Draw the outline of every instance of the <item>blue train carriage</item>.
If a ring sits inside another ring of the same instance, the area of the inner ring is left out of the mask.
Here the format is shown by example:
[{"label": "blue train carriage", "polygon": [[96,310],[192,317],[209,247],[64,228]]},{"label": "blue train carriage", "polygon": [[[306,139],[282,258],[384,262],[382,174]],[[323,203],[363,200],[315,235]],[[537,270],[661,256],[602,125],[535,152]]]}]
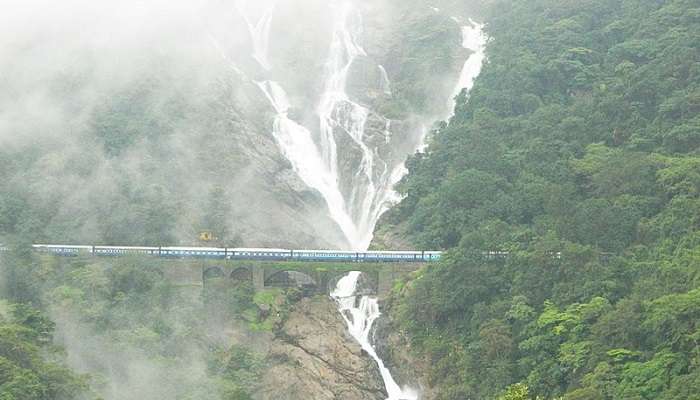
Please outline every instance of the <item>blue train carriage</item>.
[{"label": "blue train carriage", "polygon": [[225,259],[228,251],[229,255],[232,251],[225,248],[205,247],[157,247],[155,255],[168,258],[200,258]]},{"label": "blue train carriage", "polygon": [[422,253],[424,261],[430,262],[434,261],[438,261],[441,257],[442,253],[441,251],[423,251]]},{"label": "blue train carriage", "polygon": [[371,251],[364,253],[364,261],[385,262],[430,262],[439,260],[441,253],[440,251]]},{"label": "blue train carriage", "polygon": [[138,255],[158,255],[158,247],[125,246],[92,246],[91,253],[97,256],[110,256],[117,257],[115,256]]},{"label": "blue train carriage", "polygon": [[418,251],[369,251],[364,253],[364,261],[375,262],[416,262],[423,261],[423,256],[422,252]]},{"label": "blue train carriage", "polygon": [[269,260],[273,261],[288,260],[292,259],[294,252],[288,249],[276,249],[254,248],[236,248],[227,250],[227,259],[261,260]]},{"label": "blue train carriage", "polygon": [[353,252],[355,251],[329,250],[293,250],[291,253],[291,259],[297,261],[357,261],[358,259],[363,253]]},{"label": "blue train carriage", "polygon": [[37,244],[32,246],[33,249],[41,253],[46,253],[55,255],[66,256],[77,256],[80,254],[91,254],[93,246],[79,245],[55,245]]}]

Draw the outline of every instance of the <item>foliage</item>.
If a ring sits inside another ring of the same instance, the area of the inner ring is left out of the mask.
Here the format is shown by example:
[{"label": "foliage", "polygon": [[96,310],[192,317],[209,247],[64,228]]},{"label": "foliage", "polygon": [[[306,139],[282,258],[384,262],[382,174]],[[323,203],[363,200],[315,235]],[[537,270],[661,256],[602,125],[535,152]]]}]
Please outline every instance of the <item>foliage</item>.
[{"label": "foliage", "polygon": [[[257,308],[253,301],[253,290],[249,284],[232,285],[218,280],[208,280],[205,288],[182,285],[165,277],[166,268],[178,268],[160,260],[142,257],[106,259],[79,256],[62,258],[50,256],[37,259],[30,252],[24,257],[2,258],[6,265],[5,273],[33,261],[37,264],[35,269],[25,270],[20,281],[27,281],[35,296],[29,300],[50,312],[56,323],[81,338],[81,342],[70,349],[74,358],[81,359],[82,352],[100,352],[99,360],[92,353],[83,362],[91,374],[90,387],[112,399],[109,386],[121,384],[122,399],[149,393],[159,398],[175,397],[185,399],[248,400],[252,391],[257,387],[259,374],[264,366],[263,357],[249,350],[226,343],[220,339],[243,322],[247,311]],[[32,363],[41,360],[39,344],[46,346],[51,344],[52,322],[35,314],[23,314],[22,323],[33,329],[31,339],[38,344],[28,350],[24,350],[16,357],[31,357]],[[73,379],[83,390],[88,384],[88,378],[73,378],[70,372],[47,363],[37,365],[38,374],[57,374],[56,378]],[[0,371],[10,368],[3,364],[2,343],[24,333],[26,329],[15,333],[0,319]],[[72,399],[77,397],[25,397],[23,393],[18,399]],[[133,367],[149,378],[136,377],[126,378]],[[2,278],[18,287],[15,277],[3,274]],[[17,385],[29,388],[36,384],[28,381]],[[258,313],[253,313],[253,322],[260,323]]]},{"label": "foliage", "polygon": [[[454,116],[434,133],[427,151],[408,161],[410,173],[399,185],[405,199],[385,216],[382,231],[392,228],[408,237],[417,247],[449,250],[439,265],[424,270],[397,290],[390,310],[418,351],[432,362],[428,378],[441,399],[559,397],[567,399],[666,399],[694,398],[698,380],[698,345],[700,238],[700,139],[698,125],[700,82],[700,9],[696,1],[613,0],[565,1],[543,0],[499,0],[483,3],[488,40],[486,63],[471,92],[459,95]],[[506,257],[485,257],[485,251],[507,252]]]},{"label": "foliage", "polygon": [[60,355],[51,345],[54,327],[53,323],[37,310],[29,306],[0,301],[0,400],[73,400],[90,398],[86,378],[75,374],[63,365]]}]

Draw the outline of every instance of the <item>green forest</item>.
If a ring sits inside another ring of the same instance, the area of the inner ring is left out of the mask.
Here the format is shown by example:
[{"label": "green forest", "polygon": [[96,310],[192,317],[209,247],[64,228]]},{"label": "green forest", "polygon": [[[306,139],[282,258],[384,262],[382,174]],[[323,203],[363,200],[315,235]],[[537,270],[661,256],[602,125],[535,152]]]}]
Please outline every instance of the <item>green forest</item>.
[{"label": "green forest", "polygon": [[[299,296],[294,290],[254,293],[249,284],[229,285],[226,279],[211,278],[203,288],[185,286],[164,278],[165,268],[178,268],[170,262],[139,257],[99,260],[90,257],[64,258],[13,251],[3,256],[1,282],[5,281],[6,300],[0,300],[0,400],[102,400],[101,394],[120,399],[139,398],[189,400],[217,399],[222,400],[248,400],[265,365],[264,357],[251,348],[219,339],[229,330],[243,326],[253,332],[271,331]],[[64,330],[62,341],[74,341],[71,350],[77,353],[81,367],[91,374],[81,374],[69,368],[65,350],[53,344],[57,324]],[[270,315],[261,316],[258,311],[263,304],[271,310]],[[139,373],[148,378],[141,383]]]},{"label": "green forest", "polygon": [[405,200],[385,216],[383,228],[401,231],[417,247],[449,249],[440,265],[425,268],[414,278],[397,287],[390,307],[394,322],[409,338],[415,352],[427,360],[430,385],[439,389],[439,400],[485,399],[658,400],[700,399],[700,64],[700,4],[695,0],[530,0],[500,1],[487,2],[483,11],[488,36],[487,61],[470,94],[461,94],[453,117],[435,130],[428,151],[409,160],[410,173],[399,185]]},{"label": "green forest", "polygon": [[[397,283],[385,307],[394,328],[406,337],[415,357],[425,361],[427,381],[437,392],[437,400],[700,400],[700,2],[696,0],[480,0],[476,19],[485,22],[487,60],[471,91],[459,94],[453,116],[433,130],[427,150],[408,159],[409,174],[397,186],[404,199],[381,219],[377,233],[390,232],[418,249],[445,249],[442,260]],[[0,180],[0,241],[11,248],[0,259],[0,400],[98,400],[109,388],[111,375],[127,375],[96,359],[87,369],[101,372],[88,376],[68,367],[68,352],[54,344],[62,318],[105,342],[84,344],[114,355],[156,366],[174,400],[249,400],[265,363],[253,350],[208,340],[212,332],[226,328],[212,323],[212,318],[246,325],[251,331],[272,329],[299,293],[254,294],[248,286],[202,292],[195,302],[163,277],[165,265],[127,258],[116,260],[42,258],[28,250],[31,243],[42,239],[99,237],[98,242],[121,244],[162,244],[175,242],[174,221],[180,217],[223,233],[233,246],[241,240],[219,223],[237,213],[226,201],[238,189],[229,187],[225,173],[233,165],[244,167],[230,138],[222,134],[201,146],[203,170],[217,176],[217,182],[205,182],[187,209],[203,209],[200,214],[186,214],[179,199],[156,182],[184,188],[175,165],[176,156],[166,152],[143,161],[146,178],[130,184],[131,171],[125,164],[108,164],[123,178],[109,185],[104,204],[71,192],[70,186],[92,175],[93,156],[87,153],[54,160],[41,155],[56,143],[33,144],[26,149],[0,149],[0,170],[15,178]],[[138,100],[169,86],[172,80],[159,78],[133,92],[113,94],[109,107],[94,110],[86,124],[93,137],[84,140],[113,159],[135,143],[157,144],[171,128],[157,125],[152,114],[177,122],[184,112],[176,92],[152,111]],[[423,107],[411,90],[425,84],[410,85],[406,76],[396,90],[403,95],[395,113]],[[219,105],[233,96],[225,93],[201,100],[200,108],[220,119]],[[68,171],[69,182],[50,175],[34,181],[34,171]],[[209,127],[199,119],[186,123],[204,126],[211,136],[227,130],[215,123]],[[455,39],[437,26],[433,37]],[[256,314],[264,307],[274,319]],[[456,9],[468,0],[450,0]],[[414,65],[422,73],[429,67]]]}]

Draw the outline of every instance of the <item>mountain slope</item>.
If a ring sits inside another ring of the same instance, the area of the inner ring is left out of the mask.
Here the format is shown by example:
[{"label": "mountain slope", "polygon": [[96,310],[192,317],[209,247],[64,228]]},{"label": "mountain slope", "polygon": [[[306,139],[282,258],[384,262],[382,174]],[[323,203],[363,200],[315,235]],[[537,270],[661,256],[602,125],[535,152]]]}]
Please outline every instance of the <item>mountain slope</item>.
[{"label": "mountain slope", "polygon": [[[439,391],[438,399],[492,398],[511,384],[523,381],[534,395],[572,399],[681,399],[698,392],[696,324],[691,322],[700,311],[696,300],[700,257],[700,136],[698,126],[700,83],[700,10],[696,1],[626,1],[596,0],[579,2],[539,1],[497,1],[487,4],[488,61],[470,94],[460,96],[454,117],[436,132],[427,153],[409,160],[410,173],[399,186],[406,199],[386,216],[377,233],[382,237],[403,237],[417,247],[451,249],[440,265],[427,268],[399,289],[390,308],[397,328],[408,336],[413,348],[431,367],[425,379]],[[487,257],[485,251],[508,252],[506,257]]]}]

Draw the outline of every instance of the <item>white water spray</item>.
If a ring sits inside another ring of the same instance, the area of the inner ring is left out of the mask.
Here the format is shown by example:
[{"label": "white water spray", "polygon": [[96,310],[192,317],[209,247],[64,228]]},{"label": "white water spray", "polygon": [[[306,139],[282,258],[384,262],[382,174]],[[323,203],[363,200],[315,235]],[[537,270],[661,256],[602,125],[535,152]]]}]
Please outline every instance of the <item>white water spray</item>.
[{"label": "white water spray", "polygon": [[[366,124],[372,112],[366,107],[352,100],[346,90],[347,82],[350,69],[356,59],[367,54],[358,42],[358,37],[362,30],[361,16],[350,0],[337,0],[332,4],[334,9],[333,31],[328,59],[325,64],[326,74],[326,81],[317,110],[319,118],[321,151],[330,171],[337,176],[338,183],[349,181],[350,193],[344,193],[347,200],[347,212],[354,222],[356,234],[348,239],[354,249],[366,249],[371,242],[375,225],[381,215],[396,198],[392,188],[394,183],[391,178],[394,172],[379,155],[376,148],[371,146],[366,135]],[[348,171],[338,171],[338,147],[337,140],[348,137],[362,156],[356,169],[351,176],[344,176]],[[382,75],[381,87],[385,93],[390,93],[388,77],[383,67],[378,66]],[[387,130],[385,134],[385,141],[389,139],[391,133]],[[390,122],[386,120],[386,125],[390,127]]]},{"label": "white water spray", "polygon": [[[325,63],[325,81],[316,110],[319,120],[317,142],[310,130],[291,120],[287,114],[290,105],[287,96],[280,83],[270,80],[256,83],[277,112],[273,128],[273,134],[280,148],[302,180],[309,186],[319,191],[326,201],[331,216],[340,227],[352,249],[363,250],[369,246],[376,222],[384,211],[398,199],[392,187],[398,181],[397,174],[403,170],[401,165],[390,165],[381,158],[377,148],[370,144],[365,129],[368,118],[383,119],[364,106],[351,99],[346,90],[347,82],[351,67],[356,58],[367,55],[358,42],[358,37],[362,30],[361,16],[350,0],[337,0],[330,4],[333,12],[332,33],[328,57]],[[267,52],[274,4],[270,5],[257,23],[252,23],[246,14],[244,4],[239,1],[238,9],[246,22],[253,42],[253,56],[265,70],[271,69]],[[361,158],[352,171],[339,170],[338,140],[343,140],[344,147],[350,140],[350,151],[357,151]],[[390,93],[389,81],[384,67],[378,66],[382,75],[381,89],[386,93]],[[391,138],[390,121],[385,119],[385,143]],[[344,194],[340,187],[348,187],[350,191]]]},{"label": "white water spray", "polygon": [[277,82],[271,81],[255,82],[268,99],[277,113],[273,125],[273,135],[284,156],[290,161],[294,170],[303,181],[307,185],[318,190],[326,200],[331,216],[338,224],[345,235],[350,238],[355,234],[353,221],[345,211],[345,203],[343,197],[338,188],[335,176],[326,168],[314,142],[310,131],[289,118],[288,114],[290,103],[284,90]]},{"label": "white water spray", "polygon": [[465,62],[461,71],[460,76],[449,104],[450,108],[450,116],[454,114],[455,99],[465,88],[468,92],[473,87],[474,81],[481,71],[482,65],[485,59],[485,46],[487,41],[487,37],[483,31],[483,25],[469,19],[469,24],[462,26],[461,30],[462,34],[462,47],[473,52]]},{"label": "white water spray", "polygon": [[382,90],[383,94],[390,96],[392,95],[391,84],[386,70],[383,65],[379,65],[378,68],[380,72],[380,89]]},{"label": "white water spray", "polygon": [[[324,85],[315,111],[318,117],[318,127],[307,128],[288,118],[289,101],[281,83],[271,80],[256,82],[277,113],[273,126],[273,135],[282,152],[305,183],[319,192],[326,201],[331,217],[341,229],[351,249],[363,250],[369,247],[377,221],[390,206],[401,199],[392,187],[408,172],[402,163],[379,150],[377,136],[383,134],[383,146],[390,145],[392,137],[391,121],[376,114],[366,106],[351,98],[347,91],[348,78],[353,64],[358,58],[368,56],[358,40],[363,29],[361,15],[352,0],[331,0],[329,7],[332,12],[331,37],[328,56],[324,64]],[[465,89],[470,90],[483,62],[485,39],[481,25],[469,20],[469,24],[462,27],[463,46],[473,52],[463,66],[453,97]],[[276,1],[271,1],[255,23],[246,13],[245,0],[239,0],[237,6],[245,21],[252,39],[253,47],[252,57],[267,71],[271,70],[269,55],[270,32]],[[383,66],[377,64],[380,74],[379,89],[386,95],[392,95],[388,73]],[[386,127],[383,131],[366,132],[369,119],[374,126],[383,120]],[[414,150],[421,151],[425,146],[425,134]],[[441,118],[448,118],[454,110],[454,100],[450,98],[449,113]],[[348,158],[357,157],[350,169],[346,165]]]},{"label": "white water spray", "polygon": [[363,107],[350,101],[346,91],[346,87],[349,70],[354,60],[361,55],[365,55],[364,51],[355,40],[355,33],[348,28],[348,23],[354,9],[349,1],[342,1],[334,7],[333,28],[329,56],[325,64],[327,78],[324,91],[317,109],[320,120],[321,146],[325,161],[332,172],[337,173],[337,152],[334,129],[339,126],[355,131],[363,129],[368,111]]},{"label": "white water spray", "polygon": [[271,66],[268,57],[270,31],[272,19],[276,4],[276,2],[272,1],[257,22],[253,23],[248,15],[245,8],[246,2],[242,1],[237,1],[236,7],[246,23],[251,37],[253,48],[253,57],[260,65],[264,70],[270,70]]},{"label": "white water spray", "polygon": [[[370,144],[365,131],[367,122],[370,117],[384,121],[384,144],[390,144],[392,138],[391,121],[375,114],[368,108],[351,99],[345,89],[353,61],[367,55],[357,40],[362,29],[361,19],[351,0],[332,0],[333,26],[329,54],[325,64],[325,82],[316,111],[319,118],[318,135],[314,135],[310,130],[289,118],[290,101],[281,84],[273,80],[255,81],[276,112],[272,134],[282,153],[289,160],[298,176],[310,187],[319,191],[326,201],[331,218],[338,224],[353,249],[365,250],[369,246],[376,222],[385,211],[401,197],[392,189],[407,172],[403,163],[391,163],[380,156],[378,148]],[[377,363],[390,400],[417,400],[418,394],[410,388],[400,388],[372,345],[370,335],[373,324],[380,315],[377,298],[355,294],[361,272],[351,272],[340,280],[331,295],[335,300],[352,336]],[[463,66],[453,97],[465,89],[470,90],[485,58],[484,49],[486,38],[482,32],[482,26],[470,20],[470,24],[462,27],[462,46],[474,52]],[[251,23],[239,1],[239,11],[243,14],[253,42],[253,58],[268,72],[271,68],[268,56],[269,39],[274,7],[273,2],[256,23]],[[347,139],[342,142],[344,147],[349,142],[362,157],[353,171],[339,171],[338,140]],[[391,95],[389,76],[383,66],[377,65],[380,72],[379,88],[386,95]],[[350,193],[343,193],[340,182],[349,182]],[[454,100],[450,99],[450,112],[454,111]],[[417,149],[424,148],[424,135]]]},{"label": "white water spray", "polygon": [[402,388],[397,384],[372,345],[370,335],[373,324],[381,314],[379,308],[377,299],[369,296],[360,296],[356,295],[358,280],[362,273],[354,270],[339,280],[335,289],[331,294],[338,304],[339,310],[346,322],[349,332],[367,353],[374,359],[378,366],[388,395],[387,400],[415,400],[419,397],[415,391],[409,388]]},{"label": "white water spray", "polygon": [[[339,189],[338,184],[337,171],[330,170],[328,164],[323,162],[324,157],[319,153],[319,148],[314,141],[311,133],[308,129],[289,118],[288,114],[291,104],[283,87],[277,81],[268,80],[254,82],[264,94],[276,112],[272,134],[282,153],[290,162],[294,170],[306,185],[319,191],[325,200],[331,217],[338,225],[346,238],[350,239],[357,236],[357,232],[354,222],[348,213],[343,196]],[[268,59],[269,38],[275,3],[270,4],[261,18],[256,24],[251,23],[245,11],[244,2],[238,1],[237,7],[247,24],[253,43],[253,56],[263,68],[267,70],[271,69]]]}]

